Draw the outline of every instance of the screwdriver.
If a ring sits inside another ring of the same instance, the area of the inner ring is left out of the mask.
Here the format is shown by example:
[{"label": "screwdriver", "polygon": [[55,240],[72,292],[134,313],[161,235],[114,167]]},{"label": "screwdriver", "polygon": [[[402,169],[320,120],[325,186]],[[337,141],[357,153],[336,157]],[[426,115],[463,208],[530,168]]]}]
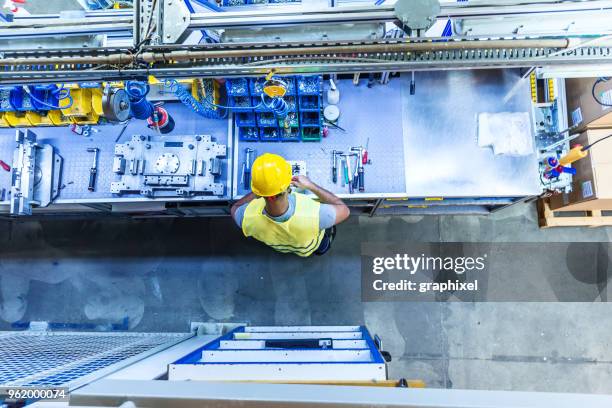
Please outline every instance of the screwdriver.
[{"label": "screwdriver", "polygon": [[367,138],[365,149],[363,149],[362,158],[362,164],[364,165],[368,164],[368,152],[369,142],[369,138]]},{"label": "screwdriver", "polygon": [[11,167],[5,162],[2,160],[0,160],[0,167],[6,171],[9,172],[11,171]]}]

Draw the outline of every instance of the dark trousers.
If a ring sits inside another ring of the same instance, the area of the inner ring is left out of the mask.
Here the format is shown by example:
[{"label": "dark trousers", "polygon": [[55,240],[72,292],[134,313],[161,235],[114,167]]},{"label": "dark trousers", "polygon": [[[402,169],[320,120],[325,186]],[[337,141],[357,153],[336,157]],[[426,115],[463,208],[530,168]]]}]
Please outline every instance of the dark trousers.
[{"label": "dark trousers", "polygon": [[318,248],[314,253],[315,255],[319,256],[323,255],[328,252],[331,247],[332,242],[336,234],[336,227],[334,226],[325,230],[324,236]]}]

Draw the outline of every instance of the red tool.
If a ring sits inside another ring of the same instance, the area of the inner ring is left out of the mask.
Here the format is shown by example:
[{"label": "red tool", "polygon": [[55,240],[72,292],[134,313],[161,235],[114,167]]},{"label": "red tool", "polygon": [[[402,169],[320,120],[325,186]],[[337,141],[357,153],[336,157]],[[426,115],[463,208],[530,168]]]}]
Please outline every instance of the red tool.
[{"label": "red tool", "polygon": [[1,160],[0,161],[0,167],[6,171],[9,172],[11,171],[11,167],[5,162]]},{"label": "red tool", "polygon": [[368,164],[368,155],[369,137],[366,142],[366,146],[362,153],[362,164],[364,165]]}]

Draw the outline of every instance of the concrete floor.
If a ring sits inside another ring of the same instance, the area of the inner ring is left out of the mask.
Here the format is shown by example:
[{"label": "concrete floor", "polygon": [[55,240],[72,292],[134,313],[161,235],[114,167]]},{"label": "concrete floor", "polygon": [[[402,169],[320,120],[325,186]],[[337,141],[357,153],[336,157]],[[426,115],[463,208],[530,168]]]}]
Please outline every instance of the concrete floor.
[{"label": "concrete floor", "polygon": [[[563,267],[548,273],[537,265],[547,255],[546,246],[537,242],[610,241],[611,229],[538,229],[533,205],[518,205],[488,217],[465,216],[352,218],[340,228],[332,253],[304,260],[277,254],[255,242],[244,240],[229,219],[181,219],[17,222],[4,224],[0,232],[0,330],[14,329],[24,322],[39,321],[74,324],[77,328],[118,329],[127,321],[130,329],[140,331],[187,331],[191,321],[229,321],[256,324],[366,324],[372,333],[378,333],[395,359],[390,365],[390,377],[423,378],[430,387],[601,393],[612,393],[612,305],[599,301],[609,299],[607,255],[595,266],[607,273],[582,277]],[[515,273],[532,275],[538,283],[522,289],[535,299],[562,300],[590,299],[594,302],[498,303],[362,303],[360,299],[360,243],[367,241],[426,242],[533,242],[533,252],[513,259],[512,268],[496,273],[502,278],[490,279],[489,286],[496,282],[511,289]],[[566,264],[590,262],[590,257],[579,251],[568,251]]]}]

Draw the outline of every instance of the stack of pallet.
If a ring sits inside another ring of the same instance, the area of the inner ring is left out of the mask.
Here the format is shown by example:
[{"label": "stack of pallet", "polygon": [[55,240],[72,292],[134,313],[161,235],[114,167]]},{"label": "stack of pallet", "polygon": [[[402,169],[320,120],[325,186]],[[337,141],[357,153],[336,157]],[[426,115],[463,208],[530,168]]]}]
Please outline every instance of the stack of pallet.
[{"label": "stack of pallet", "polygon": [[599,226],[612,225],[612,218],[606,215],[612,212],[612,136],[612,111],[609,105],[612,103],[612,81],[605,82],[601,80],[581,78],[567,81],[569,121],[580,133],[579,137],[571,142],[573,148],[579,145],[583,147],[592,146],[588,150],[588,156],[572,164],[576,171],[572,181],[572,192],[556,195],[540,203],[540,225],[545,227],[562,226]]},{"label": "stack of pallet", "polygon": [[541,199],[538,203],[539,225],[541,228],[562,227],[593,227],[612,226],[612,210],[608,211],[602,210],[576,211],[556,211],[551,209],[549,199]]}]

